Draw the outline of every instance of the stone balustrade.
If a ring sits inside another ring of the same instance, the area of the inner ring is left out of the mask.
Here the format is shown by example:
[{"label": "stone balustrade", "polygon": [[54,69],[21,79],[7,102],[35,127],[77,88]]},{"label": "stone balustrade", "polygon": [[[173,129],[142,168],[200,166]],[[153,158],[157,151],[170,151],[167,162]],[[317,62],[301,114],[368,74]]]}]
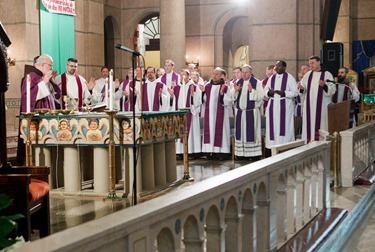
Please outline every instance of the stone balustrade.
[{"label": "stone balustrade", "polygon": [[355,178],[359,176],[369,165],[375,161],[375,121],[373,121],[368,123],[340,132],[341,142],[340,150],[341,154],[341,185],[344,187],[349,187],[353,186],[353,182]]},{"label": "stone balustrade", "polygon": [[328,142],[315,142],[239,168],[194,184],[171,192],[159,197],[84,224],[77,226],[23,246],[20,251],[152,251],[274,251],[297,232],[324,208],[329,207],[330,194],[329,183],[329,160],[330,146]]}]

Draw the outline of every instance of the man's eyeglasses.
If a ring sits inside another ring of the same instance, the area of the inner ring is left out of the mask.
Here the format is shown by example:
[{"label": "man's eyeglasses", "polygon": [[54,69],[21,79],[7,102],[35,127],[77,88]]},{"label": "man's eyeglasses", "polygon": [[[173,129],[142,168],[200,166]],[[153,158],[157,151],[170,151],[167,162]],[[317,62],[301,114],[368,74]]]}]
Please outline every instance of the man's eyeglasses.
[{"label": "man's eyeglasses", "polygon": [[42,63],[45,64],[51,67],[51,69],[53,65],[48,63]]}]

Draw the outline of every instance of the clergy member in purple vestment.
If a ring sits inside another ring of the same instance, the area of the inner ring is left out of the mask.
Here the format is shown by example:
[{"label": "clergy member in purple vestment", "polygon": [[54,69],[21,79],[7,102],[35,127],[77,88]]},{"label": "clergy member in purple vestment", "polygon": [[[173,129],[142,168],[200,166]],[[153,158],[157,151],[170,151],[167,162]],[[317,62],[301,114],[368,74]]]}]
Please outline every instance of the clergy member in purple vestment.
[{"label": "clergy member in purple vestment", "polygon": [[173,71],[175,63],[171,60],[169,59],[165,61],[164,70],[165,68],[165,73],[161,76],[160,81],[166,85],[169,88],[173,87],[179,84],[180,82],[180,75]]},{"label": "clergy member in purple vestment", "polygon": [[[78,65],[78,60],[74,58],[68,58],[66,66],[67,71],[60,75],[56,77],[56,82],[60,87],[62,92],[62,96],[67,96],[70,98],[77,99],[79,104],[76,104],[76,108],[81,111],[84,103],[88,104],[91,99],[93,97],[90,92],[94,88],[95,84],[95,79],[91,78],[89,83],[81,76],[77,73]],[[61,100],[62,108],[66,108],[64,99]],[[74,107],[71,101],[68,104],[68,108]]]},{"label": "clergy member in purple vestment", "polygon": [[203,133],[202,152],[206,154],[208,158],[213,158],[224,159],[229,158],[230,148],[230,129],[228,108],[227,110],[226,107],[231,106],[233,101],[231,93],[228,91],[228,87],[225,82],[221,77],[224,71],[222,68],[214,68],[211,81],[201,88],[203,95],[203,101],[205,105],[205,111],[203,121]]},{"label": "clergy member in purple vestment", "polygon": [[[30,110],[31,112],[38,108],[47,108],[53,110],[55,109],[55,99],[59,99],[61,95],[61,91],[59,87],[53,82],[52,77],[52,69],[53,61],[50,55],[42,54],[37,60],[35,64],[35,70],[29,73],[30,79]],[[22,82],[21,91],[21,112],[27,112],[26,103],[27,96],[26,85],[27,80],[26,75]]]},{"label": "clergy member in purple vestment", "polygon": [[[32,112],[38,108],[45,108],[53,110],[55,109],[55,100],[59,99],[61,95],[61,91],[59,87],[53,82],[53,72],[52,70],[53,60],[51,56],[44,54],[38,57],[34,64],[34,68],[28,73],[30,77],[30,88],[29,92],[30,96],[30,112]],[[26,104],[27,96],[26,84],[27,80],[26,75],[23,79],[21,86],[21,101],[20,112],[27,112]],[[25,149],[24,144],[21,138],[19,136],[18,140],[17,155],[17,165],[24,165]]]},{"label": "clergy member in purple vestment", "polygon": [[[195,85],[193,80],[189,78],[190,73],[186,68],[180,71],[182,83],[174,88],[175,105],[176,110],[183,109],[188,109],[186,116],[186,128],[188,136],[188,154],[201,153],[201,141],[200,126],[199,115],[202,98],[202,94],[200,89]],[[183,139],[176,139],[176,152],[182,159],[183,149]],[[193,72],[192,76],[199,82],[199,74]]]},{"label": "clergy member in purple vestment", "polygon": [[[360,98],[360,93],[356,85],[348,78],[347,77],[349,70],[349,69],[345,67],[341,67],[338,71],[337,81],[336,86],[336,91],[332,98],[333,103],[337,103],[348,100],[354,100],[355,103],[359,102]],[[351,108],[351,116],[349,124],[349,127],[355,127],[357,119],[356,110],[353,108]]]},{"label": "clergy member in purple vestment", "polygon": [[[142,74],[143,72],[143,68],[137,67],[135,71],[136,78],[135,85],[135,89],[134,87],[134,83],[132,79],[133,77],[133,71],[131,67],[128,72],[127,79],[123,81],[116,92],[113,99],[121,101],[120,102],[120,110],[123,111],[133,111],[134,107],[134,99],[136,102],[137,98],[138,92],[140,89],[140,81],[142,78],[142,83],[144,82]],[[138,105],[135,109],[139,111]],[[134,92],[134,98],[133,95],[133,90]]]},{"label": "clergy member in purple vestment", "polygon": [[[299,95],[295,98],[295,115],[297,118],[297,120],[302,120],[302,116],[304,99],[303,93],[300,93],[299,91]],[[297,88],[303,77],[310,69],[310,68],[307,64],[303,64],[300,68],[300,70],[298,73],[298,77]]]},{"label": "clergy member in purple vestment", "polygon": [[319,131],[320,129],[328,131],[328,105],[332,103],[332,97],[336,90],[335,84],[330,82],[326,82],[326,80],[333,80],[333,76],[330,72],[322,70],[320,63],[320,58],[317,56],[311,56],[309,59],[309,63],[311,70],[305,74],[301,82],[298,86],[300,90],[305,95],[305,99],[303,113],[303,119],[302,140],[303,138],[307,144],[315,140],[319,140]]},{"label": "clergy member in purple vestment", "polygon": [[[161,82],[156,79],[156,69],[151,66],[147,68],[147,79],[142,86],[143,95],[142,100],[143,100],[141,110],[144,111],[169,111],[172,106],[173,94],[173,90],[169,90],[165,84]],[[140,95],[137,93],[136,108],[139,107]]]},{"label": "clergy member in purple vestment", "polygon": [[351,82],[351,80],[347,77],[349,70],[349,69],[345,67],[341,67],[338,71],[337,81],[336,86],[336,91],[332,98],[334,104],[335,103],[336,103],[352,99],[355,101],[353,102],[358,102],[360,99],[360,93],[358,89],[355,84]]},{"label": "clergy member in purple vestment", "polygon": [[104,98],[104,93],[106,82],[108,81],[109,73],[109,68],[105,66],[104,65],[101,69],[101,78],[95,80],[95,85],[92,90],[92,99],[90,104],[93,105],[103,102]]},{"label": "clergy member in purple vestment", "polygon": [[260,109],[264,97],[264,93],[261,81],[252,76],[252,67],[249,65],[242,65],[242,77],[233,87],[233,98],[236,102],[235,133],[235,155],[237,159],[250,158],[255,161],[260,159],[262,154],[261,121],[261,113]]},{"label": "clergy member in purple vestment", "polygon": [[291,142],[295,140],[294,121],[294,100],[297,95],[298,97],[298,90],[295,78],[290,74],[286,70],[287,65],[285,61],[278,61],[275,66],[276,73],[269,77],[268,81],[264,89],[265,96],[268,100],[265,114],[266,118],[266,151],[265,156],[267,157],[271,156],[271,148],[276,145],[287,143]]}]

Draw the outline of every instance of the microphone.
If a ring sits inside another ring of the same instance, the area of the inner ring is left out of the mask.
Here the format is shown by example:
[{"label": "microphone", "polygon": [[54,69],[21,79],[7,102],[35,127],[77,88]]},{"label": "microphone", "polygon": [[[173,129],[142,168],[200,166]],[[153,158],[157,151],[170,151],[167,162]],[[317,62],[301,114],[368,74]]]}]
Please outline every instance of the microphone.
[{"label": "microphone", "polygon": [[337,83],[333,80],[326,79],[326,82],[335,83]]},{"label": "microphone", "polygon": [[122,45],[121,44],[117,44],[114,46],[118,49],[126,51],[138,56],[141,56],[140,52],[138,52]]}]

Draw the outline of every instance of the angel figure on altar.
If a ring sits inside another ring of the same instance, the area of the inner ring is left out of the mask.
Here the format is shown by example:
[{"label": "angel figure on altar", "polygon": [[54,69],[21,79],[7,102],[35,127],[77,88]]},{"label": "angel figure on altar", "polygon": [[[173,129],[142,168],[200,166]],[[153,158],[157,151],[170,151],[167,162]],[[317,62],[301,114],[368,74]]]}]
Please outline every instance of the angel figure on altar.
[{"label": "angel figure on altar", "polygon": [[103,136],[103,134],[101,130],[100,131],[99,119],[95,118],[93,118],[89,120],[89,124],[87,128],[87,131],[86,136],[87,140],[92,141],[98,141],[102,140]]},{"label": "angel figure on altar", "polygon": [[126,118],[124,119],[123,119],[121,123],[122,131],[122,139],[125,141],[132,141],[133,139],[133,130],[130,119]]},{"label": "angel figure on altar", "polygon": [[57,140],[62,141],[70,141],[72,138],[72,134],[69,121],[66,119],[64,118],[60,120],[59,123],[57,135]]},{"label": "angel figure on altar", "polygon": [[42,136],[42,132],[39,129],[39,121],[37,120],[31,120],[30,125],[30,140],[33,141],[37,140],[41,140]]}]

